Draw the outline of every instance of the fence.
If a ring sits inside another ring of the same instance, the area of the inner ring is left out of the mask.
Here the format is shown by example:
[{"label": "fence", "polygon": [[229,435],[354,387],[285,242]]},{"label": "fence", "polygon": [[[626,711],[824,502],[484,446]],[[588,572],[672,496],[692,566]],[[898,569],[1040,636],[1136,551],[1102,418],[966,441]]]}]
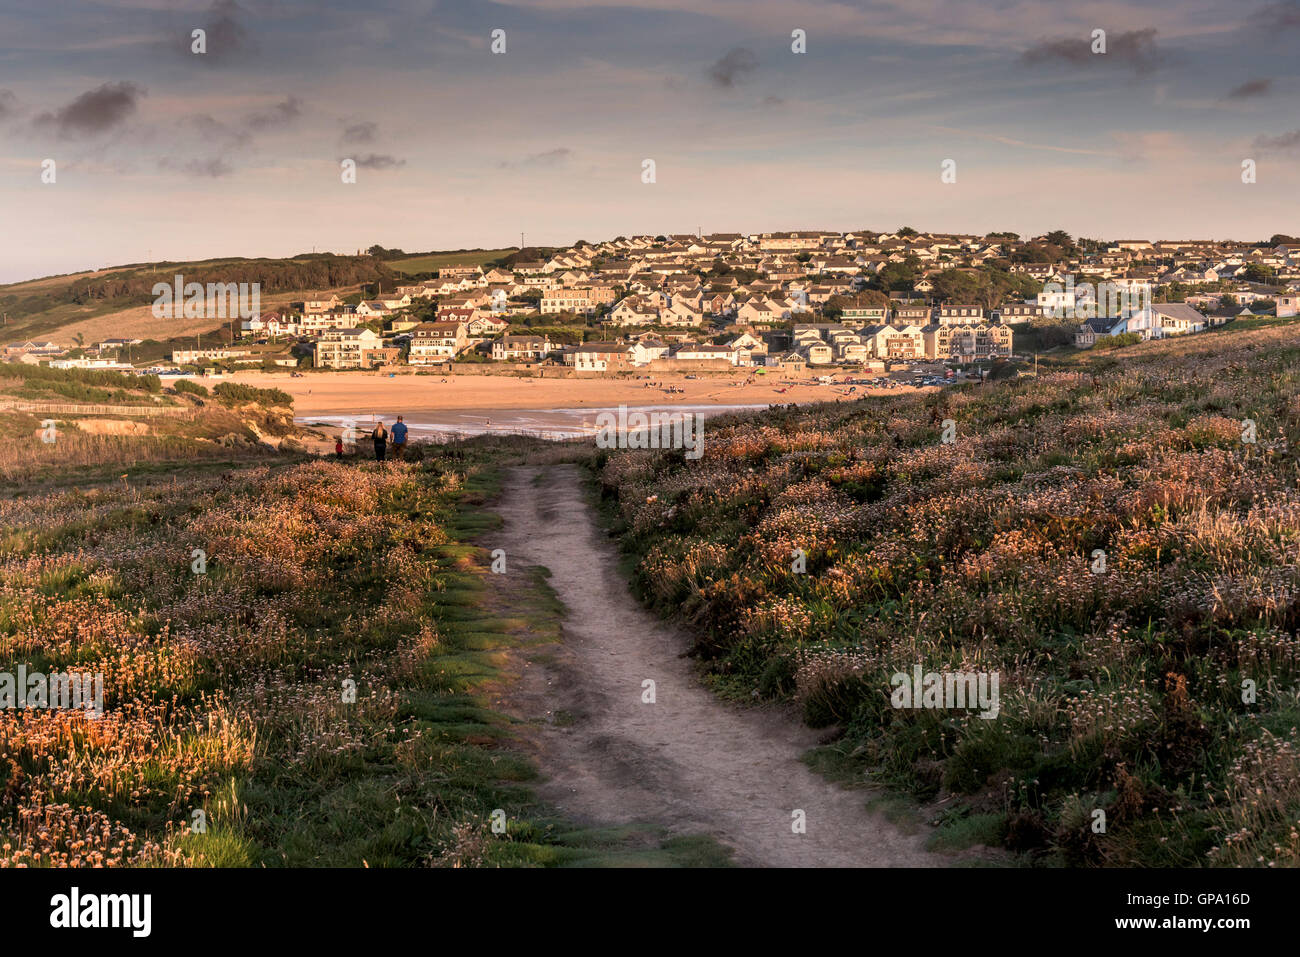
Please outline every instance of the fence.
[{"label": "fence", "polygon": [[31,402],[0,399],[0,410],[39,413],[74,415],[160,416],[173,415],[188,415],[192,413],[192,407],[168,407],[149,405],[125,405],[121,406],[92,404]]}]

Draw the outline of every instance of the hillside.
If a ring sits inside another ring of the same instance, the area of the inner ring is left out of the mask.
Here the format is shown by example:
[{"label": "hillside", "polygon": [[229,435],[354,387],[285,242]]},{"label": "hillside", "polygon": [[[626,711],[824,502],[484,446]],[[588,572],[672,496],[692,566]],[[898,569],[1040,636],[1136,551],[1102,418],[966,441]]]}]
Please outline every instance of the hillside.
[{"label": "hillside", "polygon": [[339,256],[325,253],[303,255],[287,259],[254,259],[232,258],[198,261],[123,265],[100,271],[45,278],[0,287],[0,314],[4,314],[3,341],[48,338],[70,346],[80,334],[88,344],[107,336],[128,336],[163,341],[173,337],[215,332],[220,319],[156,319],[151,312],[154,283],[172,283],[178,273],[188,282],[213,283],[260,283],[262,307],[265,312],[310,294],[329,290],[345,294],[356,292],[366,283],[395,283],[399,276],[382,261],[370,256]]},{"label": "hillside", "polygon": [[407,276],[430,274],[448,266],[485,265],[490,262],[505,258],[517,251],[513,248],[504,248],[491,250],[469,250],[416,254],[391,259],[384,257],[385,264],[395,272]]},{"label": "hillside", "polygon": [[16,364],[0,365],[0,483],[9,495],[29,491],[35,486],[115,479],[140,472],[164,473],[170,469],[258,461],[274,456],[276,449],[299,449],[298,440],[309,435],[293,424],[291,401],[284,393],[225,383],[212,392],[184,380],[173,388],[164,387],[156,376],[137,376],[98,370],[59,370]]},{"label": "hillside", "polygon": [[[810,724],[834,728],[836,739],[814,758],[830,774],[891,784],[930,804],[947,844],[998,843],[1047,864],[1282,866],[1300,864],[1295,822],[1300,811],[1300,634],[1300,323],[1258,323],[1044,365],[1042,375],[915,396],[793,408],[708,423],[704,458],[693,462],[672,451],[602,453],[599,482],[640,589],[651,603],[692,623],[714,686],[723,694],[794,701]],[[916,669],[1000,677],[1000,706],[991,720],[965,708],[895,707],[893,675]]]}]

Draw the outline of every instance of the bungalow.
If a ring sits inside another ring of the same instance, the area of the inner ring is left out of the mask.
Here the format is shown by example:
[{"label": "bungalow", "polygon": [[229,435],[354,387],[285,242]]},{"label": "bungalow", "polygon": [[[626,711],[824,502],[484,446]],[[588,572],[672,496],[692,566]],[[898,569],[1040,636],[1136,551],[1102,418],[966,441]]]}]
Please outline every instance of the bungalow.
[{"label": "bungalow", "polygon": [[1099,337],[1108,335],[1115,321],[1104,317],[1094,317],[1089,319],[1078,327],[1074,334],[1074,345],[1078,348],[1091,348]]},{"label": "bungalow", "polygon": [[684,343],[673,353],[672,358],[676,360],[687,361],[706,361],[725,360],[732,365],[736,365],[738,360],[737,352],[729,346],[719,345],[701,345],[693,343]]},{"label": "bungalow", "polygon": [[615,342],[589,342],[578,346],[571,352],[565,354],[565,362],[573,365],[576,371],[583,372],[592,371],[596,372],[615,371],[627,365],[630,360],[630,350],[627,345]]},{"label": "bungalow", "polygon": [[391,314],[394,310],[389,308],[381,300],[373,300],[369,301],[363,301],[357,306],[356,315],[365,318],[382,318]]},{"label": "bungalow", "polygon": [[1206,316],[1184,303],[1163,303],[1150,305],[1149,309],[1157,318],[1154,324],[1159,326],[1161,336],[1189,334],[1203,331],[1210,325]]},{"label": "bungalow", "polygon": [[807,367],[807,361],[805,357],[796,352],[788,353],[771,353],[765,357],[764,366],[768,368],[773,368],[792,373],[803,373]]},{"label": "bungalow", "polygon": [[128,363],[106,358],[79,358],[75,359],[54,359],[49,362],[50,369],[90,369],[113,370],[134,370],[134,366]]},{"label": "bungalow", "polygon": [[644,338],[639,341],[633,343],[629,350],[630,360],[633,365],[642,366],[668,355],[671,347],[655,338]]},{"label": "bungalow", "polygon": [[197,364],[206,360],[217,360],[241,357],[249,355],[252,348],[248,346],[236,347],[221,346],[209,348],[181,349],[173,350],[169,360],[175,365],[186,365]]},{"label": "bungalow", "polygon": [[482,266],[471,264],[462,264],[460,265],[449,265],[441,267],[438,272],[438,278],[454,278],[475,277],[482,274]]},{"label": "bungalow", "polygon": [[1141,335],[1144,340],[1159,338],[1166,336],[1199,332],[1209,327],[1210,323],[1206,316],[1185,303],[1161,303],[1148,306],[1136,311],[1131,315],[1116,322],[1109,331],[1111,335],[1135,332]]},{"label": "bungalow", "polygon": [[503,333],[510,325],[509,321],[495,315],[477,312],[467,321],[467,336],[480,338]]},{"label": "bungalow", "polygon": [[432,288],[426,283],[413,284],[415,285],[398,285],[396,290],[399,296],[405,295],[411,297],[411,299],[420,298],[428,299],[433,297],[434,293]]}]

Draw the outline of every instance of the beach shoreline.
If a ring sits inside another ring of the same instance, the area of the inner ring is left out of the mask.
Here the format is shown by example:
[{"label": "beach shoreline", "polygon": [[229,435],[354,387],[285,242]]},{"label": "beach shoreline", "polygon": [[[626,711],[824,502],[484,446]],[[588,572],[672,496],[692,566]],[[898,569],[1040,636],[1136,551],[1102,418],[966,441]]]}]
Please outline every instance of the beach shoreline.
[{"label": "beach shoreline", "polygon": [[[854,399],[867,395],[910,390],[906,385],[893,390],[841,384],[848,373],[837,372],[835,384],[823,384],[813,378],[774,373],[754,377],[747,371],[689,379],[682,373],[651,374],[641,378],[622,376],[544,378],[502,375],[393,375],[349,371],[305,374],[296,378],[287,373],[248,371],[229,374],[220,378],[198,377],[191,379],[210,388],[222,381],[282,390],[293,398],[295,415],[301,419],[317,416],[362,416],[460,411],[527,410],[565,411],[589,408],[595,411],[614,407],[719,406],[751,407]],[[854,373],[867,378],[871,373]]]}]

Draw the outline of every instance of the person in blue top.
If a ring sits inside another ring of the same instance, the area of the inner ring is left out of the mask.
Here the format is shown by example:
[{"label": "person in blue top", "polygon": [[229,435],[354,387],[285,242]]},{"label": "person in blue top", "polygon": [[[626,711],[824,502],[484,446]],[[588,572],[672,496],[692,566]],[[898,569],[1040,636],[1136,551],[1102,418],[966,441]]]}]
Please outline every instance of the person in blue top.
[{"label": "person in blue top", "polygon": [[403,420],[402,416],[398,415],[397,420],[391,430],[391,435],[394,451],[394,456],[396,460],[402,461],[407,440],[407,435],[408,429]]}]

